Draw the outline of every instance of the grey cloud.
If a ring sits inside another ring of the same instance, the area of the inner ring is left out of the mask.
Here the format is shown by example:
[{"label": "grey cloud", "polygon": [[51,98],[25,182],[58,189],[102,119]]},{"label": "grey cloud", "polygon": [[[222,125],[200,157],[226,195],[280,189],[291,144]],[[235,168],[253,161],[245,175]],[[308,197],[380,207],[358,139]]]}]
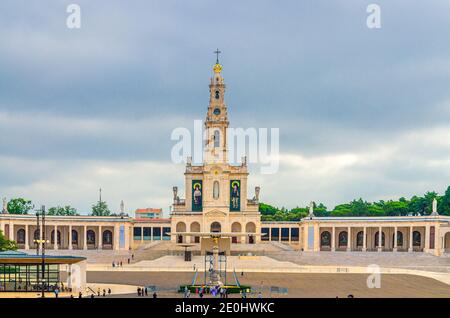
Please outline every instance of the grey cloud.
[{"label": "grey cloud", "polygon": [[[82,29],[69,31],[65,26],[66,6],[72,1],[2,1],[0,8],[0,156],[9,160],[55,160],[53,168],[67,161],[81,162],[102,161],[105,166],[142,160],[170,162],[170,132],[176,127],[191,127],[193,119],[204,119],[208,98],[208,87],[214,48],[221,48],[231,125],[235,127],[280,127],[282,153],[296,154],[311,159],[329,155],[376,153],[386,144],[402,150],[379,161],[353,167],[329,179],[318,175],[296,175],[295,168],[282,166],[279,174],[271,177],[253,176],[257,182],[266,190],[267,199],[284,206],[318,197],[331,204],[362,196],[376,198],[443,187],[449,177],[442,172],[450,155],[447,145],[436,145],[422,138],[427,132],[442,128],[436,138],[447,138],[450,115],[450,69],[448,31],[450,27],[448,2],[376,1],[382,7],[382,30],[368,30],[365,24],[367,1],[302,2],[285,0],[282,7],[274,1],[254,1],[226,3],[222,1],[78,1],[82,9]],[[0,167],[2,191],[10,193],[14,189],[28,189],[38,196],[40,183],[51,171],[33,166],[37,171],[17,167],[10,169]],[[168,184],[163,177],[148,171],[148,181],[155,185],[156,193],[165,193]],[[418,133],[416,144],[404,135]]]}]

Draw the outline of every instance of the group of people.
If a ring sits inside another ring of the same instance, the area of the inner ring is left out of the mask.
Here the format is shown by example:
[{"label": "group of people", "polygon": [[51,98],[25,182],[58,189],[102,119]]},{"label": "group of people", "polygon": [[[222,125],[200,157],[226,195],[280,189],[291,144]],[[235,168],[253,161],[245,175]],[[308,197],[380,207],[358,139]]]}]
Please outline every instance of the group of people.
[{"label": "group of people", "polygon": [[[112,267],[123,267],[123,261],[113,261],[112,263]],[[130,256],[127,260],[127,264],[131,264],[131,261],[134,260],[134,254],[131,254],[131,258]]]},{"label": "group of people", "polygon": [[[101,292],[100,286],[97,290],[97,296],[100,297],[102,295],[104,297],[106,297],[106,293],[108,293],[108,295],[111,295],[112,292],[110,288],[109,287],[107,292],[106,289],[103,289],[103,290],[102,294]],[[91,298],[94,298],[92,293]]]},{"label": "group of people", "polygon": [[59,284],[55,284],[54,286],[50,286],[49,289],[52,290],[55,296],[55,298],[58,298],[60,292],[72,292],[72,288],[66,287],[62,282]]},{"label": "group of people", "polygon": [[[225,288],[219,285],[218,286],[214,286],[209,288],[207,288],[204,286],[195,289],[195,294],[199,294],[197,295],[201,298],[205,297],[203,296],[208,293],[215,297],[218,295],[222,298],[228,298],[229,291]],[[184,298],[190,298],[191,294],[190,288],[186,287],[184,289]]]},{"label": "group of people", "polygon": [[[106,297],[106,295],[110,296],[112,293],[111,287],[110,289],[109,287],[107,291],[106,289],[101,290],[100,287],[97,290],[97,296],[99,297],[104,296],[102,297]],[[91,298],[95,298],[95,293],[91,288],[92,292],[93,293],[86,295],[89,296]],[[78,298],[83,298],[83,293],[80,291],[78,294]],[[75,298],[72,293],[70,296],[70,298]]]},{"label": "group of people", "polygon": [[[148,288],[146,287],[138,287],[137,290],[137,295],[140,296],[148,296]],[[153,298],[157,298],[157,294],[156,291],[155,291],[152,296]]]}]

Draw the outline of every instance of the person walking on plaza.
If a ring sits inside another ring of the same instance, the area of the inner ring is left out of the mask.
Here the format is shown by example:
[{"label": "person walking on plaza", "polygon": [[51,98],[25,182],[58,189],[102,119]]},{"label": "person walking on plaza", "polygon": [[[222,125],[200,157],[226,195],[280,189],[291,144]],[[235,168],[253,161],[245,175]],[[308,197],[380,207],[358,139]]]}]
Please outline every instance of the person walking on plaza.
[{"label": "person walking on plaza", "polygon": [[141,288],[139,287],[138,286],[137,291],[138,296],[141,296]]},{"label": "person walking on plaza", "polygon": [[103,289],[103,297],[106,297],[106,291],[107,290]]},{"label": "person walking on plaza", "polygon": [[102,296],[101,295],[101,290],[99,286],[97,292],[98,297]]},{"label": "person walking on plaza", "polygon": [[148,296],[148,290],[146,286],[145,289],[145,296]]},{"label": "person walking on plaza", "polygon": [[78,297],[78,298],[82,298],[82,292],[80,290]]},{"label": "person walking on plaza", "polygon": [[155,291],[153,294],[153,298],[157,299],[155,298],[157,298],[157,293]]},{"label": "person walking on plaza", "polygon": [[111,288],[108,288],[108,295],[112,295],[110,294],[112,293]]}]

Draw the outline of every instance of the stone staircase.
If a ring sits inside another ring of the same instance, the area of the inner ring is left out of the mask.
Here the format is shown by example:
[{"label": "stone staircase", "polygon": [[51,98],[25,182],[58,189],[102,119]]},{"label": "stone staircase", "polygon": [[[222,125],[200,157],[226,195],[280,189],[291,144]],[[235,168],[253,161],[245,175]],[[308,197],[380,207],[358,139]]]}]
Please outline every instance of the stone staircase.
[{"label": "stone staircase", "polygon": [[450,257],[438,257],[433,255],[417,252],[400,252],[396,253],[390,252],[308,252],[286,251],[276,253],[272,253],[268,256],[281,261],[288,261],[300,265],[344,266],[367,266],[373,264],[379,265],[381,267],[413,269],[420,270],[450,273]]},{"label": "stone staircase", "polygon": [[291,246],[290,245],[279,242],[273,242],[275,241],[269,243],[281,250],[286,251],[294,251],[294,248]]}]

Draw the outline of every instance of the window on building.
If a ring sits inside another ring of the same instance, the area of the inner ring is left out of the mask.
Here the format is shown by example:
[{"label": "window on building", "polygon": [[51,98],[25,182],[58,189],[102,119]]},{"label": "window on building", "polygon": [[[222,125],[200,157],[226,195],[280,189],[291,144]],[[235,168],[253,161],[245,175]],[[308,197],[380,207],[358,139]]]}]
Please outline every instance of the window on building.
[{"label": "window on building", "polygon": [[261,240],[264,241],[269,241],[269,228],[261,228],[261,235],[262,233]]},{"label": "window on building", "polygon": [[217,200],[219,197],[219,183],[218,181],[214,181],[213,188],[213,198]]},{"label": "window on building", "polygon": [[163,240],[170,240],[171,236],[170,238],[170,234],[171,228],[169,227],[163,227]]},{"label": "window on building", "polygon": [[279,237],[280,233],[279,228],[271,228],[271,240],[274,241],[279,241]]},{"label": "window on building", "polygon": [[281,228],[281,241],[289,241],[289,228]]},{"label": "window on building", "polygon": [[142,231],[141,227],[134,227],[133,230],[133,236],[134,240],[141,240]]},{"label": "window on building", "polygon": [[19,229],[17,232],[17,237],[16,242],[19,244],[25,244],[25,230],[23,229]]},{"label": "window on building", "polygon": [[220,147],[220,132],[219,130],[215,130],[214,133],[214,146],[215,148]]},{"label": "window on building", "polygon": [[46,291],[52,291],[56,285],[60,283],[60,269],[58,264],[45,264],[44,270],[45,272],[44,278],[46,283],[42,284],[41,269],[41,264],[0,264],[0,292],[19,292],[40,291],[43,285]]},{"label": "window on building", "polygon": [[321,233],[321,239],[320,243],[321,247],[330,247],[331,245],[331,235],[329,231],[325,231]]},{"label": "window on building", "polygon": [[149,227],[144,227],[143,230],[143,239],[146,240],[151,240],[151,228]]},{"label": "window on building", "polygon": [[421,233],[418,231],[414,231],[413,234],[413,246],[418,247],[422,246],[421,245]]},{"label": "window on building", "polygon": [[112,245],[113,241],[113,236],[111,231],[110,230],[106,230],[103,232],[102,239],[102,243],[106,245]]},{"label": "window on building", "polygon": [[359,231],[357,234],[356,240],[357,246],[358,247],[362,247],[364,242],[364,233],[363,231]]},{"label": "window on building", "polygon": [[292,228],[290,229],[291,231],[291,241],[299,241],[299,228]]},{"label": "window on building", "polygon": [[339,233],[338,239],[338,243],[340,247],[347,246],[348,239],[348,235],[347,231],[343,231]]},{"label": "window on building", "polygon": [[[397,231],[397,246],[403,246],[403,233],[401,231]],[[394,243],[395,237],[395,236],[394,234],[393,241]]]},{"label": "window on building", "polygon": [[218,222],[213,222],[210,227],[210,231],[213,232],[220,233],[221,231],[221,224]]},{"label": "window on building", "polygon": [[78,245],[78,232],[76,230],[72,230],[72,244]]},{"label": "window on building", "polygon": [[96,240],[95,233],[93,230],[88,230],[87,233],[87,244],[95,244]]},{"label": "window on building", "polygon": [[162,240],[161,233],[161,228],[159,227],[154,227],[153,230],[153,240]]}]

